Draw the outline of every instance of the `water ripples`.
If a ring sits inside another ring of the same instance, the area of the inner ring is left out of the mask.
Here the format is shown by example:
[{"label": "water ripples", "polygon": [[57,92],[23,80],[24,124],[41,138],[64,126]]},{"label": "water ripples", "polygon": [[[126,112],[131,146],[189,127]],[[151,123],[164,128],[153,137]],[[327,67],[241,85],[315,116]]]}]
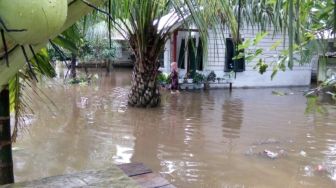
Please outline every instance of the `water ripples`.
[{"label": "water ripples", "polygon": [[[129,80],[128,74],[115,72],[94,89],[83,87],[78,88],[66,87],[53,87],[50,92],[60,106],[61,111],[54,118],[48,114],[46,108],[38,109],[41,113],[33,122],[33,137],[26,137],[17,144],[24,150],[14,152],[18,180],[60,174],[69,171],[104,168],[114,163],[122,163],[135,161],[144,163],[155,171],[160,172],[178,187],[251,187],[334,187],[336,180],[336,148],[335,109],[331,109],[327,115],[305,114],[306,100],[299,92],[294,90],[293,95],[281,96],[272,96],[272,89],[263,89],[235,90],[231,93],[227,90],[215,90],[203,92],[182,92],[178,95],[171,95],[167,92],[162,91],[162,105],[155,109],[146,109],[128,108],[127,101],[129,87],[123,84]],[[278,158],[266,157],[272,152],[280,154]]]}]

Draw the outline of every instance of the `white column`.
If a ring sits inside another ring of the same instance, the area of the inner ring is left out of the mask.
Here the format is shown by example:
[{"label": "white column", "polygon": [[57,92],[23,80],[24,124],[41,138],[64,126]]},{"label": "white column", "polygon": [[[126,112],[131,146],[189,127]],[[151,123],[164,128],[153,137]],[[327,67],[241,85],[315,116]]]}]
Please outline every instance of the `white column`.
[{"label": "white column", "polygon": [[166,72],[170,72],[171,55],[171,50],[170,39],[168,40],[167,41],[165,45],[164,52],[164,65],[163,70]]}]

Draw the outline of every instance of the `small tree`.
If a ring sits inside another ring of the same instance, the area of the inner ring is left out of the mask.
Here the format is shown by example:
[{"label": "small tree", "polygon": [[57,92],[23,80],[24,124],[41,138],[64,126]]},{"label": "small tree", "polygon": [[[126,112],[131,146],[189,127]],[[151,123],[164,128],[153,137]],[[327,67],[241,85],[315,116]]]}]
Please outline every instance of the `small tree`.
[{"label": "small tree", "polygon": [[[132,77],[132,86],[129,95],[128,103],[132,106],[143,107],[156,107],[160,102],[160,94],[156,79],[158,73],[158,69],[160,65],[159,60],[159,55],[163,52],[165,44],[170,37],[170,35],[177,23],[182,22],[188,25],[189,16],[199,28],[202,39],[206,40],[208,27],[213,23],[218,21],[213,17],[223,11],[223,15],[229,24],[230,28],[235,28],[231,30],[234,38],[236,37],[236,24],[233,14],[226,1],[201,1],[187,0],[183,1],[175,0],[126,0],[122,1],[118,0],[112,0],[111,5],[111,16],[114,26],[124,38],[128,40],[135,57],[135,62]],[[223,6],[223,10],[216,8]],[[208,17],[202,17],[206,15]]]}]

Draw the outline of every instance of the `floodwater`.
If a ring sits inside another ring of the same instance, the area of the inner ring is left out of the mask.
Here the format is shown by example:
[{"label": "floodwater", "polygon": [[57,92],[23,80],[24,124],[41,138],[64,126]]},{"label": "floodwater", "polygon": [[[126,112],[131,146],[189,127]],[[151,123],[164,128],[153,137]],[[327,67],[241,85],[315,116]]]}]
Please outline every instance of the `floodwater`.
[{"label": "floodwater", "polygon": [[[234,89],[231,94],[228,90],[221,90],[182,92],[178,95],[172,95],[168,92],[162,91],[162,105],[154,109],[140,109],[127,107],[127,93],[130,86],[130,70],[116,69],[108,76],[103,73],[98,75],[102,78],[94,81],[91,86],[65,86],[60,82],[49,82],[41,89],[57,106],[47,105],[34,95],[32,107],[35,113],[27,124],[14,147],[15,181],[22,181],[90,169],[104,169],[113,164],[132,162],[142,162],[155,171],[160,173],[177,187],[187,188],[198,187],[220,188],[229,187],[235,188],[250,187],[336,187],[336,106],[327,105],[328,114],[311,113],[306,115],[306,99],[301,92],[307,88],[247,89]],[[275,90],[289,94],[281,97],[271,93]]]}]

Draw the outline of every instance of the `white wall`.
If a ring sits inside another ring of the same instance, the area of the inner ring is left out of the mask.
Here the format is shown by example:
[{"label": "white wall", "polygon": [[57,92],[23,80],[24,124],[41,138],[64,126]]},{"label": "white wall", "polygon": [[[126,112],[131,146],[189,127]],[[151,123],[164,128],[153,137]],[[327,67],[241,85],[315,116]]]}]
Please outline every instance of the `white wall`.
[{"label": "white wall", "polygon": [[[273,66],[278,60],[278,56],[284,48],[284,35],[279,33],[275,34],[272,28],[268,28],[268,35],[261,40],[257,46],[252,46],[245,51],[255,52],[256,49],[261,48],[264,50],[262,55],[252,61],[245,64],[246,68],[244,72],[238,72],[235,79],[233,77],[233,87],[261,87],[284,86],[303,86],[310,85],[312,65],[309,63],[303,65],[295,64],[293,70],[288,70],[284,72],[279,71],[272,81],[271,77]],[[215,71],[217,76],[222,77],[227,73],[224,72],[225,58],[225,38],[229,38],[229,32],[227,32],[223,35],[219,31],[209,30],[208,51],[208,55],[204,73],[205,72]],[[247,28],[242,28],[241,31],[242,38],[246,39],[250,38],[252,41],[259,30],[249,27]],[[254,69],[255,66],[260,57],[269,65],[268,71],[261,75],[258,71]],[[271,50],[270,47],[278,41],[282,42],[275,50]]]},{"label": "white wall", "polygon": [[164,52],[164,67],[161,67],[161,70],[165,72],[170,72],[170,64],[172,55],[171,52],[172,51],[171,48],[172,50],[171,45],[171,41],[173,40],[168,40],[165,45]]},{"label": "white wall", "polygon": [[[170,40],[167,41],[165,45],[164,58],[165,56],[164,63],[164,67],[162,67],[159,69],[163,71],[169,73],[171,70],[170,65],[173,61],[173,35],[172,33]],[[189,35],[190,35],[189,32],[185,31],[179,31],[177,37],[177,50],[176,57],[178,62],[180,51],[181,43],[182,39],[185,39],[185,49],[187,50],[187,43]],[[185,75],[186,71],[185,69],[180,69],[179,72],[179,77],[181,78]],[[187,51],[185,53],[184,59],[185,67],[187,67]],[[196,32],[192,32],[192,36],[196,37],[196,39],[198,38],[198,34]],[[196,40],[196,45],[198,45],[198,40]]]},{"label": "white wall", "polygon": [[[272,81],[271,77],[273,66],[278,60],[277,55],[284,49],[283,34],[273,34],[273,28],[268,28],[268,35],[255,46],[250,47],[246,51],[254,52],[257,48],[263,48],[264,53],[257,58],[256,58],[251,62],[246,62],[246,68],[244,72],[237,73],[236,78],[233,78],[233,87],[261,87],[284,86],[305,86],[310,84],[312,67],[311,62],[303,65],[295,64],[293,70],[288,70],[284,72],[279,71]],[[217,77],[222,77],[230,73],[224,72],[225,58],[225,38],[229,38],[229,32],[225,32],[224,35],[219,31],[220,28],[216,28],[217,32],[214,30],[209,30],[208,46],[208,55],[204,59],[205,63],[203,72],[206,76],[210,71],[215,71]],[[259,30],[249,27],[247,28],[242,28],[241,31],[242,38],[246,39],[250,38],[252,41]],[[256,70],[254,68],[260,57],[269,65],[269,70],[262,75]],[[189,35],[188,32],[179,32],[177,39],[177,59],[179,54],[181,39]],[[281,44],[274,50],[269,49],[276,42],[281,40]],[[183,77],[185,70],[180,70],[180,77]],[[172,50],[172,45],[170,42]]]}]

